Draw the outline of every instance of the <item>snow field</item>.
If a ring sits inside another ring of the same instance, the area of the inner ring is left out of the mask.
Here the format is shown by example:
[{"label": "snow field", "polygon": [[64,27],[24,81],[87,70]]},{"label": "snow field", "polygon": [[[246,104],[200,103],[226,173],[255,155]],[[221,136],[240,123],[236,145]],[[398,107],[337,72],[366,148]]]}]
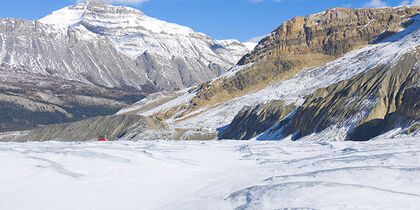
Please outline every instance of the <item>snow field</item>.
[{"label": "snow field", "polygon": [[235,209],[313,208],[318,209],[416,209],[420,204],[420,143],[417,136],[397,139],[383,139],[367,142],[353,142],[273,141],[269,142],[253,141],[236,141],[188,142],[162,141],[62,143],[58,142],[32,143],[0,143],[0,166],[3,170],[0,174],[0,209]]}]

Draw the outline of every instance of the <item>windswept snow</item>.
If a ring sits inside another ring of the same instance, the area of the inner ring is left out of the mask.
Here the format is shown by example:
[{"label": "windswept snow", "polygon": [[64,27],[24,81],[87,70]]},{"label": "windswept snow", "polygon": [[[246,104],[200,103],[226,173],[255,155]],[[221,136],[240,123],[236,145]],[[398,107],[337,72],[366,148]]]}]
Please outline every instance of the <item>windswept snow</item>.
[{"label": "windswept snow", "polygon": [[283,209],[287,208],[328,209],[417,209],[420,205],[420,143],[418,137],[395,139],[384,139],[367,142],[334,142],[328,143],[301,141],[296,142],[286,141],[267,142],[249,141],[175,142],[166,142],[162,141],[62,143],[58,142],[33,143],[0,143],[0,166],[3,170],[0,174],[0,209],[235,209]]}]

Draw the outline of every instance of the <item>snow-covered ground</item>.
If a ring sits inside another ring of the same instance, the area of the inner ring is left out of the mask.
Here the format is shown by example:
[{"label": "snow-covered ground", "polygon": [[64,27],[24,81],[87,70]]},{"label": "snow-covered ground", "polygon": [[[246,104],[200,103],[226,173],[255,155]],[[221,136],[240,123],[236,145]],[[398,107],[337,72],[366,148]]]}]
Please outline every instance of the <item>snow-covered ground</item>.
[{"label": "snow-covered ground", "polygon": [[266,142],[256,141],[169,142],[163,141],[62,143],[58,142],[32,143],[0,143],[0,209],[235,209],[275,209],[279,208],[338,209],[418,209],[420,205],[420,139],[415,137],[408,137],[396,139],[384,139],[367,142],[356,142],[270,141]]}]

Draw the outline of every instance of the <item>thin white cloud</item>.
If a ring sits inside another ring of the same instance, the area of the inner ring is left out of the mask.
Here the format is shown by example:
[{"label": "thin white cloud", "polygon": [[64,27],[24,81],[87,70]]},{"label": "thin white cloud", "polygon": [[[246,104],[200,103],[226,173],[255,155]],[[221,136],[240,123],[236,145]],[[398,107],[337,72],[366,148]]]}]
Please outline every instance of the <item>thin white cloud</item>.
[{"label": "thin white cloud", "polygon": [[110,4],[114,3],[129,4],[133,5],[138,4],[145,2],[147,2],[150,0],[78,0],[78,2],[91,2],[106,3],[110,3]]},{"label": "thin white cloud", "polygon": [[400,6],[404,6],[411,5],[420,6],[420,0],[411,0],[413,1],[407,0],[402,1],[399,5]]},{"label": "thin white cloud", "polygon": [[120,3],[135,4],[149,1],[150,0],[110,0],[107,2],[114,3]]},{"label": "thin white cloud", "polygon": [[420,0],[413,0],[410,5],[413,5],[420,6]]},{"label": "thin white cloud", "polygon": [[399,5],[399,6],[403,6],[410,5],[410,1],[406,0],[404,1],[402,1]]},{"label": "thin white cloud", "polygon": [[262,39],[268,35],[263,35],[261,36],[257,36],[250,39],[245,42],[248,42],[257,43]]},{"label": "thin white cloud", "polygon": [[363,5],[363,7],[371,8],[375,8],[386,7],[389,5],[387,3],[380,0],[372,0],[368,2]]}]

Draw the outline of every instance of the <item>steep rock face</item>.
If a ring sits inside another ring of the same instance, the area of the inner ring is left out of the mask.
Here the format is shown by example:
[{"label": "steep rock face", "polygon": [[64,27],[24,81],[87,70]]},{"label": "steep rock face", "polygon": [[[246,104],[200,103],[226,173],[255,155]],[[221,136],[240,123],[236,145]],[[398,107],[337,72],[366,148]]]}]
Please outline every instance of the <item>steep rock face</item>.
[{"label": "steep rock face", "polygon": [[271,127],[277,123],[293,111],[296,107],[292,104],[286,105],[285,106],[284,101],[273,101],[271,102],[251,107],[246,107],[237,114],[232,122],[227,129],[223,132],[222,139],[231,139],[248,140],[260,134]]},{"label": "steep rock face", "polygon": [[334,58],[354,49],[372,42],[381,38],[377,35],[385,36],[397,32],[406,25],[410,24],[410,22],[405,22],[408,18],[418,14],[420,11],[420,7],[399,7],[395,8],[361,9],[332,8],[321,13],[310,15],[306,17],[296,17],[284,23],[261,41],[257,47],[250,53],[244,56],[237,64],[243,65],[263,59],[276,58],[287,55],[293,55],[312,54],[316,57],[332,56]]},{"label": "steep rock face", "polygon": [[401,103],[399,103],[395,112],[389,114],[385,117],[382,132],[388,131],[397,127],[406,128],[406,134],[410,134],[416,132],[420,127],[420,87],[416,86],[412,87],[405,90]]},{"label": "steep rock face", "polygon": [[242,58],[238,64],[254,64],[238,72],[233,76],[202,84],[198,87],[197,94],[183,114],[184,115],[205,106],[224,102],[252,91],[259,90],[272,83],[287,79],[303,69],[311,68],[322,65],[337,58],[347,52],[364,46],[370,43],[378,41],[390,35],[411,24],[410,18],[420,13],[420,7],[404,7],[373,9],[354,9],[334,8],[321,13],[305,17],[297,17],[284,23],[270,35],[263,39],[253,51]]},{"label": "steep rock face", "polygon": [[[347,138],[351,140],[367,140],[376,136],[389,129],[399,126],[407,125],[414,120],[418,120],[419,111],[417,108],[420,98],[417,97],[420,71],[418,66],[419,56],[419,52],[410,52],[393,62],[386,65],[380,65],[369,71],[358,75],[350,79],[332,85],[326,88],[321,88],[307,98],[304,104],[298,108],[289,125],[286,126],[284,135],[289,135],[293,134],[295,139],[314,133],[320,132],[332,126],[340,128],[348,128],[347,134]],[[396,116],[391,117],[397,113],[405,117],[396,119]],[[276,129],[284,129],[282,126]]]},{"label": "steep rock face", "polygon": [[[120,138],[122,138],[133,130],[135,130],[137,135],[144,135],[151,131],[167,130],[168,126],[164,123],[146,117],[134,115],[118,115],[114,116],[109,116],[92,118],[78,122],[62,124],[51,125],[37,128],[24,135],[17,138],[13,138],[13,141],[46,141],[50,140],[71,141],[84,141],[95,140],[101,136],[107,136],[108,140],[114,140]],[[162,136],[154,136],[157,138],[162,138]],[[5,139],[2,141],[6,141],[9,139]],[[150,137],[154,135],[149,135]]]},{"label": "steep rock face", "polygon": [[142,98],[148,93],[158,90],[145,75],[145,71],[139,68],[132,59],[118,51],[110,40],[104,37],[90,35],[88,40],[82,37],[90,32],[82,28],[70,28],[65,31],[59,30],[41,23],[19,19],[0,19],[0,81],[2,85],[0,97],[0,131],[19,130],[32,128],[41,125],[74,121],[96,116],[113,114],[121,108]]},{"label": "steep rock face", "polygon": [[217,41],[202,33],[198,33],[187,27],[158,20],[147,16],[140,11],[135,9],[121,6],[111,6],[103,3],[92,2],[88,3],[82,3],[59,10],[41,19],[40,22],[65,30],[72,29],[81,29],[89,31],[84,37],[97,36],[108,38],[116,47],[118,51],[134,60],[140,71],[139,75],[149,78],[159,88],[169,90],[185,88],[203,81],[209,80],[224,72],[232,66],[245,54],[249,51],[246,46],[234,40]]},{"label": "steep rock face", "polygon": [[[402,100],[400,104],[397,108],[396,112],[399,113],[404,116],[410,118],[414,120],[420,120],[420,88],[418,83],[417,87],[413,87],[408,89],[404,92],[404,95]],[[416,64],[419,65],[419,63]]]},{"label": "steep rock face", "polygon": [[106,38],[92,35],[88,40],[82,37],[90,33],[82,28],[71,28],[66,31],[56,31],[53,27],[45,25],[36,21],[35,22],[19,19],[0,19],[0,63],[4,63],[14,67],[19,66],[26,68],[29,73],[40,74],[46,76],[55,76],[63,79],[79,81],[79,82],[112,88],[133,88],[141,90],[154,90],[156,89],[146,77],[144,69],[139,69],[133,60],[117,51],[112,42]]}]

